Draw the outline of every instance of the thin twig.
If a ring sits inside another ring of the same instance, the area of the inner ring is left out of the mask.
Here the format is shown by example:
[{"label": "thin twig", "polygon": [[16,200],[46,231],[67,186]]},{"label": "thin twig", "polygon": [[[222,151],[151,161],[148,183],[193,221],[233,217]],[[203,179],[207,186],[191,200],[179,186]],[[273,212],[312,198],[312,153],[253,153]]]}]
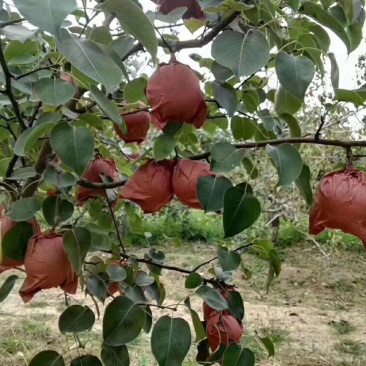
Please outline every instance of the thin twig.
[{"label": "thin twig", "polygon": [[297,231],[308,238],[309,239],[316,245],[319,250],[328,260],[330,259],[328,254],[322,249],[320,245],[312,236],[305,232],[299,231],[301,230],[296,229],[296,231]]},{"label": "thin twig", "polygon": [[107,201],[110,212],[115,228],[120,246],[124,256],[127,254],[126,250],[123,243],[122,238],[120,233],[115,215],[110,201],[109,202],[109,198],[107,196]]},{"label": "thin twig", "polygon": [[18,80],[28,76],[39,71],[52,69],[53,68],[58,68],[62,65],[56,64],[51,64],[51,65],[40,67],[38,68],[25,73],[17,76],[16,75],[12,75],[13,79]]},{"label": "thin twig", "polygon": [[[217,256],[207,261],[202,263],[196,267],[191,271],[192,273],[195,272],[202,267],[208,264],[209,264],[215,260],[219,258]],[[236,252],[240,251],[244,249],[251,248],[253,245],[253,243],[248,243],[250,244],[243,245],[233,250],[235,252]]]},{"label": "thin twig", "polygon": [[17,118],[18,122],[20,125],[22,131],[26,130],[27,128],[26,124],[25,124],[21,115],[19,105],[13,93],[11,80],[12,76],[7,65],[1,42],[0,43],[0,62],[5,78],[5,90],[1,91],[2,93],[7,95],[13,107],[15,115]]},{"label": "thin twig", "polygon": [[159,35],[161,39],[165,45],[168,49],[171,55],[175,54],[174,53],[174,52],[171,46],[165,39],[162,34],[158,29],[157,27],[154,27],[156,31]]}]

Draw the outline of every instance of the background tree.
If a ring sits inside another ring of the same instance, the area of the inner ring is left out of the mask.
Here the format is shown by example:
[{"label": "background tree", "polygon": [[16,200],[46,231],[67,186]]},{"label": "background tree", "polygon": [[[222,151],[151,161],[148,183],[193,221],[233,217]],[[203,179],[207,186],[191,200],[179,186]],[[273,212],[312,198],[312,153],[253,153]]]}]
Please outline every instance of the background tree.
[{"label": "background tree", "polygon": [[[185,306],[190,314],[198,347],[197,361],[206,364],[218,362],[226,366],[255,364],[255,353],[240,344],[243,326],[244,307],[242,297],[232,282],[232,271],[243,268],[242,256],[250,246],[269,264],[267,287],[280,274],[281,263],[272,243],[258,236],[244,243],[231,239],[250,227],[277,197],[285,201],[289,187],[296,185],[308,208],[313,204],[313,178],[321,175],[309,152],[309,145],[323,146],[321,159],[337,153],[342,167],[350,166],[366,144],[361,131],[355,131],[342,121],[349,112],[343,102],[359,107],[365,103],[366,95],[364,89],[346,90],[338,88],[339,71],[334,55],[329,52],[329,30],[334,32],[350,53],[360,45],[365,14],[363,0],[315,1],[157,0],[157,12],[146,12],[137,0],[80,1],[14,0],[14,4],[1,2],[1,93],[0,138],[2,146],[0,165],[3,210],[1,222],[1,271],[25,265],[26,278],[19,293],[26,303],[40,290],[60,286],[65,292],[67,308],[60,316],[59,328],[62,333],[72,333],[82,348],[78,333],[93,328],[96,317],[92,308],[69,304],[68,293],[76,293],[78,285],[95,303],[95,310],[99,314],[99,303],[108,304],[103,315],[103,339],[100,358],[91,355],[75,356],[70,365],[129,365],[128,345],[143,332],[151,333],[151,350],[159,365],[181,365],[192,344],[189,322],[173,315],[177,307]],[[142,258],[135,256],[124,240],[124,231],[140,232],[141,210],[146,214],[158,212],[172,201],[174,196],[186,206],[222,215],[225,239],[216,256],[194,268],[175,267],[166,262],[163,251],[152,249]],[[176,305],[165,305],[164,277],[171,270],[186,276],[185,286],[192,292]],[[36,355],[29,365],[65,365],[64,356],[50,349]],[[180,50],[192,49],[191,57],[197,64],[197,72],[180,62]],[[202,297],[204,320],[190,305],[190,296]],[[11,290],[17,278],[10,275],[0,290],[2,301]],[[172,315],[163,315],[153,325],[152,314],[156,308],[171,310]],[[193,51],[210,44],[212,58],[204,58]],[[191,39],[179,40],[179,27],[184,27],[194,34]],[[159,65],[161,50],[170,55],[169,63]],[[274,351],[270,340],[261,339],[271,356]],[[275,180],[267,174],[274,169],[279,173]],[[216,264],[202,276],[202,268]],[[155,68],[152,75],[143,72]]]}]

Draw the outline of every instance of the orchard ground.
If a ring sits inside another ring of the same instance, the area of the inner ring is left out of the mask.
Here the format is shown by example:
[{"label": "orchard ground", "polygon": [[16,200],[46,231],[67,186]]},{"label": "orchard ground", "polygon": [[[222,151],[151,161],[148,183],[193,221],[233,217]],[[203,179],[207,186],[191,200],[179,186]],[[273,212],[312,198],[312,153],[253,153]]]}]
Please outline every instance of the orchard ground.
[{"label": "orchard ground", "polygon": [[[252,280],[245,280],[241,272],[237,271],[235,282],[241,290],[245,303],[245,336],[242,343],[255,351],[259,366],[277,365],[282,366],[360,366],[366,364],[366,276],[365,267],[366,253],[361,244],[352,240],[351,245],[345,245],[342,238],[350,238],[346,236],[339,236],[339,244],[331,249],[329,242],[321,245],[327,253],[331,251],[329,259],[324,256],[310,239],[289,245],[282,245],[279,250],[283,265],[281,275],[274,283],[267,295],[265,289],[268,264],[253,254],[249,253],[243,256],[246,267],[252,271],[255,285]],[[58,290],[50,290],[39,293],[29,304],[23,304],[17,293],[21,280],[9,296],[0,306],[0,366],[24,366],[36,354],[43,349],[55,349],[62,354],[76,342],[72,335],[66,337],[58,332],[58,317],[65,308],[64,294]],[[188,268],[214,256],[217,248],[213,245],[198,243],[185,243],[179,248],[168,246],[164,247],[168,263]],[[140,338],[133,342],[130,349],[133,366],[145,366],[156,365],[151,353],[147,335],[141,334]],[[177,303],[184,296],[182,292],[185,277],[178,273],[171,273],[163,278],[167,291],[166,304]],[[100,318],[91,332],[81,333],[81,341],[86,343],[86,351],[99,354],[102,321]],[[256,339],[256,331],[259,336],[267,336],[271,338],[276,348],[275,358],[268,358],[265,350],[261,347]],[[87,303],[95,312],[95,307],[89,299],[79,293],[72,302]],[[182,305],[175,314],[190,320],[189,314]],[[183,365],[196,365],[193,350]],[[67,361],[78,352],[82,354],[84,350],[76,350],[66,353],[65,357]],[[128,248],[138,255],[143,255],[147,248]],[[200,299],[196,298],[192,303],[202,316]],[[11,272],[1,275],[1,283]],[[104,307],[100,306],[101,313]]]}]

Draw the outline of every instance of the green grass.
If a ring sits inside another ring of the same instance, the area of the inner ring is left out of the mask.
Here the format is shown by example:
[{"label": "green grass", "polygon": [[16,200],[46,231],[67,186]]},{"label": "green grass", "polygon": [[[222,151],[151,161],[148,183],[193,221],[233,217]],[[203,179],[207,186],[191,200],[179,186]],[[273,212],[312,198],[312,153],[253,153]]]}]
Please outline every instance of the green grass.
[{"label": "green grass", "polygon": [[34,308],[45,308],[49,306],[49,304],[47,302],[43,301],[33,301],[35,302],[30,302],[30,306]]},{"label": "green grass", "polygon": [[353,326],[348,322],[344,320],[340,320],[339,322],[331,322],[331,326],[335,329],[337,333],[341,335],[348,334],[354,331],[355,329],[355,327]]},{"label": "green grass", "polygon": [[333,290],[341,292],[350,292],[354,290],[354,287],[350,281],[345,279],[341,279],[339,280],[328,284],[328,287]]},{"label": "green grass", "polygon": [[354,341],[350,339],[346,339],[346,340],[340,342],[336,347],[338,352],[351,355],[356,357],[365,356],[366,356],[366,344]]}]

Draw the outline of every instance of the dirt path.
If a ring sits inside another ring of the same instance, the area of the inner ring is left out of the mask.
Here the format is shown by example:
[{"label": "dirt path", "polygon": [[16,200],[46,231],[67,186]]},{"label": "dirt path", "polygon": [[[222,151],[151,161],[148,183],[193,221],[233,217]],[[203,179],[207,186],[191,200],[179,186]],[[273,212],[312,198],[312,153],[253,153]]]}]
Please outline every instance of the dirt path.
[{"label": "dirt path", "polygon": [[[252,270],[255,283],[244,281],[239,272],[234,282],[241,288],[245,303],[245,317],[246,331],[243,343],[254,350],[261,366],[366,366],[366,274],[364,270],[366,255],[348,252],[334,258],[329,262],[307,243],[302,246],[286,249],[283,254],[284,258],[281,277],[276,280],[268,295],[264,291],[267,270],[266,263],[253,256],[247,257],[246,265]],[[0,366],[21,366],[43,347],[62,351],[73,345],[74,339],[60,335],[57,325],[59,315],[65,309],[63,293],[57,290],[43,291],[31,303],[23,304],[15,288],[5,302],[0,305]],[[188,264],[194,265],[197,260],[197,253],[201,252],[200,259],[210,258],[215,249],[211,247],[196,246],[191,250],[177,250],[167,255],[169,263],[180,265]],[[151,366],[156,365],[151,357],[148,347],[148,336],[143,336],[131,345],[133,366]],[[167,292],[167,299],[178,300],[184,295],[181,290],[185,278],[175,273],[164,278]],[[93,331],[83,335],[83,340],[87,341],[87,348],[98,354],[102,320],[98,320]],[[271,337],[276,349],[276,357],[268,359],[265,352],[257,341],[256,335]],[[74,299],[93,306],[92,302],[79,293]],[[193,305],[197,311],[201,311],[200,299],[193,299]],[[182,308],[176,315],[188,318],[187,312]],[[192,352],[191,365],[195,365]]]}]

